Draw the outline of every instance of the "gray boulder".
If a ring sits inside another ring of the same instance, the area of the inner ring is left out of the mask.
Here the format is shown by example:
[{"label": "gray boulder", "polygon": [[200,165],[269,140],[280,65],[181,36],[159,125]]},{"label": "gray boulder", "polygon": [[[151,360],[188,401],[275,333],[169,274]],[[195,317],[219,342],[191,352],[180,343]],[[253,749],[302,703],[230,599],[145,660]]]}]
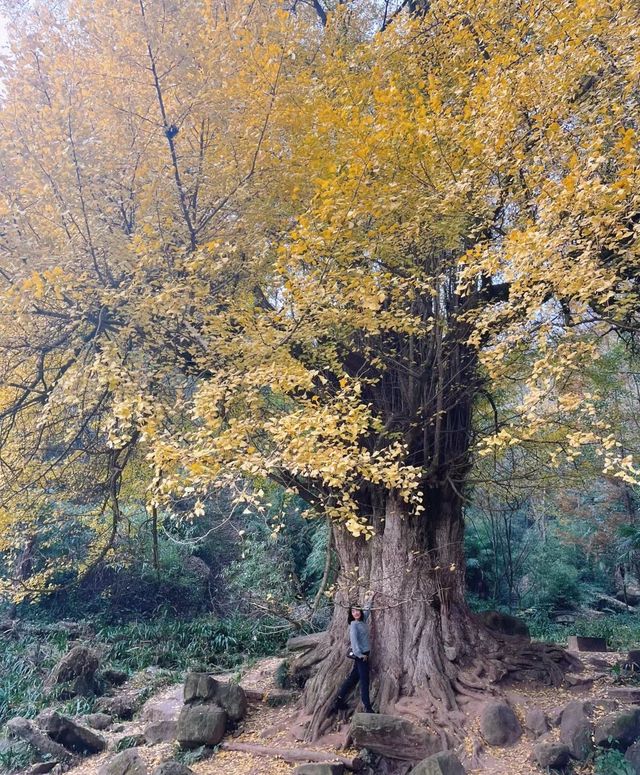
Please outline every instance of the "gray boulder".
[{"label": "gray boulder", "polygon": [[140,712],[140,720],[148,722],[165,721],[177,721],[183,705],[183,701],[184,687],[179,684],[172,688],[168,693],[163,693],[162,697],[153,697],[145,702]]},{"label": "gray boulder", "polygon": [[465,775],[465,769],[456,755],[450,751],[442,751],[422,761],[411,771],[410,775]]},{"label": "gray boulder", "polygon": [[532,707],[527,710],[525,718],[525,727],[533,736],[537,738],[549,731],[549,726],[546,715],[542,709],[538,707]]},{"label": "gray boulder", "polygon": [[293,775],[344,775],[345,771],[345,766],[341,763],[310,763],[308,764],[303,764],[296,767],[293,772]]},{"label": "gray boulder", "polygon": [[91,713],[81,717],[81,720],[88,726],[94,729],[101,730],[105,730],[111,725],[113,720],[110,715],[103,713]]},{"label": "gray boulder", "polygon": [[209,673],[202,673],[192,672],[187,675],[184,686],[184,703],[188,704],[212,702],[215,696],[217,682]]},{"label": "gray boulder", "polygon": [[245,717],[247,710],[247,699],[244,690],[237,684],[229,682],[217,682],[214,701],[225,710],[229,719],[233,722],[237,722]]},{"label": "gray boulder", "polygon": [[606,748],[614,748],[625,751],[640,738],[640,708],[632,708],[607,715],[598,721],[595,727],[594,737],[595,745]]},{"label": "gray boulder", "polygon": [[56,665],[45,682],[45,687],[50,690],[63,685],[63,690],[58,692],[59,696],[67,698],[74,696],[91,696],[97,693],[98,685],[96,674],[99,664],[99,659],[95,652],[88,647],[79,645],[72,648]]},{"label": "gray boulder", "polygon": [[21,717],[17,717],[12,719],[7,723],[6,728],[10,737],[23,739],[39,752],[45,756],[49,756],[58,761],[63,762],[69,761],[72,757],[71,752],[67,750],[64,746],[54,741],[47,735],[39,729],[30,721]]},{"label": "gray boulder", "polygon": [[625,759],[630,765],[635,775],[640,775],[640,741],[637,741],[628,748],[625,754]]},{"label": "gray boulder", "polygon": [[177,731],[177,721],[165,721],[154,722],[147,726],[144,731],[145,738],[148,744],[153,745],[162,742],[170,742],[176,739]]},{"label": "gray boulder", "polygon": [[100,768],[97,775],[148,775],[148,770],[145,763],[136,750],[125,750],[117,755],[107,763]]},{"label": "gray boulder", "polygon": [[480,718],[480,727],[483,737],[490,745],[505,746],[515,743],[522,736],[522,728],[513,710],[506,702],[488,702],[482,710]]},{"label": "gray boulder", "polygon": [[57,712],[48,710],[40,714],[37,719],[38,726],[53,740],[71,751],[84,755],[94,754],[105,750],[107,746],[105,740],[90,729],[76,723],[72,719]]},{"label": "gray boulder", "polygon": [[571,756],[581,761],[587,759],[593,749],[592,734],[593,726],[588,717],[591,706],[587,703],[580,701],[572,701],[563,709],[560,724],[560,741],[568,746]]},{"label": "gray boulder", "polygon": [[196,748],[202,745],[209,746],[217,745],[222,739],[226,730],[227,716],[225,711],[214,705],[185,705],[178,720],[177,731],[177,739],[183,748]]},{"label": "gray boulder", "polygon": [[401,717],[382,714],[355,713],[352,718],[350,730],[350,736],[357,748],[365,748],[377,754],[394,759],[409,761],[419,761],[437,752],[441,747],[441,742],[439,737]]},{"label": "gray boulder", "polygon": [[567,765],[571,757],[568,746],[562,743],[542,741],[537,743],[533,749],[533,754],[536,761],[543,769],[562,769]]},{"label": "gray boulder", "polygon": [[247,701],[244,690],[236,683],[218,681],[207,673],[191,673],[187,675],[184,687],[184,703],[190,705],[212,703],[217,704],[225,710],[229,719],[233,722],[239,721],[246,715]]},{"label": "gray boulder", "polygon": [[181,763],[174,761],[168,761],[159,765],[153,770],[152,775],[194,775],[193,771],[187,766]]}]

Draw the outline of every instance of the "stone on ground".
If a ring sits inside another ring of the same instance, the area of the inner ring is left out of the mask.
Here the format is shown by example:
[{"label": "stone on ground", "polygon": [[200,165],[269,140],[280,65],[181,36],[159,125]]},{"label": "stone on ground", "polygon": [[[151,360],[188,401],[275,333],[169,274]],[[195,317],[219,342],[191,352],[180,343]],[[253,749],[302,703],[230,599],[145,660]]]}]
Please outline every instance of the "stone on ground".
[{"label": "stone on ground", "polygon": [[625,754],[625,759],[631,766],[634,775],[640,775],[640,741],[637,741],[628,748]]},{"label": "stone on ground", "polygon": [[578,636],[569,636],[567,650],[585,652],[606,652],[608,649],[606,639],[602,638]]},{"label": "stone on ground", "polygon": [[439,737],[401,717],[382,714],[355,713],[352,718],[350,730],[350,736],[357,748],[366,748],[375,753],[389,758],[407,761],[418,761],[438,752],[442,745]]},{"label": "stone on ground", "polygon": [[37,724],[49,737],[69,750],[84,755],[88,755],[100,752],[106,749],[107,745],[105,740],[90,729],[75,722],[70,718],[55,711],[46,710],[37,717]]},{"label": "stone on ground", "polygon": [[460,761],[454,753],[450,751],[442,751],[424,760],[411,770],[410,775],[465,775],[465,771],[463,766]]},{"label": "stone on ground", "polygon": [[79,645],[72,648],[56,665],[45,682],[46,688],[50,690],[56,687],[64,686],[66,690],[57,694],[62,698],[68,698],[74,696],[91,696],[97,693],[98,683],[95,675],[99,665],[98,655],[88,647]]},{"label": "stone on ground", "polygon": [[181,746],[185,748],[196,748],[202,745],[209,746],[217,745],[222,739],[226,729],[227,715],[225,711],[214,705],[185,705],[178,720],[177,731],[177,738]]},{"label": "stone on ground", "polygon": [[170,742],[176,739],[177,731],[177,721],[169,720],[164,720],[151,723],[144,729],[144,734],[147,744],[152,745],[163,742]]},{"label": "stone on ground", "polygon": [[247,709],[247,700],[244,690],[237,684],[229,682],[217,682],[215,690],[214,702],[225,710],[229,719],[234,722],[240,721],[246,715]]},{"label": "stone on ground", "polygon": [[191,672],[186,677],[184,687],[184,703],[187,704],[210,702],[214,700],[217,682],[209,673],[203,673]]},{"label": "stone on ground", "polygon": [[148,775],[148,771],[146,766],[139,754],[134,750],[126,750],[116,756],[100,768],[97,775]]},{"label": "stone on ground", "polygon": [[525,718],[525,728],[536,738],[544,734],[549,730],[549,726],[546,715],[541,708],[534,706],[527,710]]},{"label": "stone on ground", "polygon": [[70,760],[73,755],[64,746],[54,741],[39,729],[30,721],[21,717],[15,717],[8,722],[6,726],[7,732],[10,737],[19,738],[24,740],[43,755],[50,756],[55,759],[62,762]]},{"label": "stone on ground", "polygon": [[119,719],[126,720],[130,720],[133,716],[138,707],[140,699],[140,693],[136,692],[128,692],[113,696],[101,697],[96,705],[97,711],[109,714]]},{"label": "stone on ground", "polygon": [[168,761],[159,765],[152,771],[152,775],[193,775],[193,771],[187,766],[181,763],[174,761]]},{"label": "stone on ground", "polygon": [[341,763],[310,763],[308,764],[303,764],[296,767],[293,772],[293,775],[343,775],[345,772],[345,766]]},{"label": "stone on ground", "polygon": [[113,720],[110,715],[103,713],[91,713],[81,717],[81,720],[88,726],[94,729],[101,730],[105,730],[111,725]]},{"label": "stone on ground", "polygon": [[481,711],[480,726],[483,737],[489,745],[504,746],[513,744],[522,736],[522,728],[512,708],[505,702],[488,702]]},{"label": "stone on ground", "polygon": [[217,704],[225,710],[229,719],[234,722],[241,720],[246,715],[247,705],[247,699],[244,691],[239,685],[229,682],[216,681],[209,673],[191,673],[187,675],[184,687],[184,703],[188,705],[212,703]]},{"label": "stone on ground", "polygon": [[134,733],[132,734],[124,735],[118,738],[114,741],[112,741],[112,746],[117,751],[144,746],[147,744],[146,736],[142,733]]},{"label": "stone on ground", "polygon": [[140,712],[140,719],[147,722],[168,721],[177,721],[183,705],[183,701],[184,687],[179,684],[160,697],[153,697],[145,702]]},{"label": "stone on ground", "polygon": [[583,761],[587,758],[593,749],[592,734],[593,726],[587,715],[590,709],[589,703],[578,701],[573,701],[563,708],[560,725],[560,741],[567,745],[573,758]]},{"label": "stone on ground", "polygon": [[537,743],[533,749],[533,754],[538,764],[544,769],[562,769],[567,765],[571,757],[570,751],[568,746],[562,743],[542,741]]},{"label": "stone on ground", "polygon": [[608,748],[614,748],[624,751],[640,738],[640,708],[633,708],[610,714],[598,721],[595,727],[594,739],[597,746]]},{"label": "stone on ground", "polygon": [[114,669],[106,669],[101,671],[101,676],[104,681],[111,686],[120,686],[126,682],[128,677],[127,673]]}]

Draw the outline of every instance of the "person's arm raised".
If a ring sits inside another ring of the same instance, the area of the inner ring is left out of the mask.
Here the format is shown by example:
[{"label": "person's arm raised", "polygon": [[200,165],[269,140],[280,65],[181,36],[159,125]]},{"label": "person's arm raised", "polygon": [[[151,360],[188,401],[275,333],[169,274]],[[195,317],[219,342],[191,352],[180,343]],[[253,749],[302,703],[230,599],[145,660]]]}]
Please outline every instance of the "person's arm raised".
[{"label": "person's arm raised", "polygon": [[367,622],[370,617],[373,599],[375,592],[369,590],[365,595],[365,601],[364,605],[362,609],[363,613],[363,620]]}]

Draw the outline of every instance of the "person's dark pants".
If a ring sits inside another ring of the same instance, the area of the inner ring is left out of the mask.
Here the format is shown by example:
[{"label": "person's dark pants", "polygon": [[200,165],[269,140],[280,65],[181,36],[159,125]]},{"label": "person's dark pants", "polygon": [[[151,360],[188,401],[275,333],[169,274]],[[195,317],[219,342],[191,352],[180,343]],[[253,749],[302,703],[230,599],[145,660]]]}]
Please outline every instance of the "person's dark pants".
[{"label": "person's dark pants", "polygon": [[353,666],[351,672],[342,685],[339,691],[337,699],[339,705],[342,705],[350,691],[355,687],[358,682],[360,683],[360,694],[363,705],[366,711],[371,711],[371,705],[369,693],[369,661],[367,660],[356,658]]}]

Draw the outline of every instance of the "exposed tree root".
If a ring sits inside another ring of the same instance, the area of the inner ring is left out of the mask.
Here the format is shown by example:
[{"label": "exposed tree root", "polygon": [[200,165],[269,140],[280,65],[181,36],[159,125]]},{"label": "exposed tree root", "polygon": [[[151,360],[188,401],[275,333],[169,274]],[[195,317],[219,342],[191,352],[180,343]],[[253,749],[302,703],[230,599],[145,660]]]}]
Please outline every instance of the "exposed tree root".
[{"label": "exposed tree root", "polygon": [[[381,712],[402,712],[402,707],[395,709],[396,703],[402,706],[401,700],[406,697],[420,698],[423,720],[442,738],[443,747],[450,748],[461,741],[464,719],[463,706],[470,702],[479,703],[501,693],[501,685],[508,681],[536,682],[558,687],[564,683],[566,673],[582,670],[582,664],[578,658],[555,645],[532,642],[524,638],[502,636],[485,630],[477,633],[479,642],[486,648],[477,648],[475,655],[463,666],[455,660],[443,659],[443,649],[435,648],[428,652],[433,672],[424,675],[422,681],[408,681],[395,664],[390,668],[383,665],[372,681],[374,703]],[[315,668],[315,673],[306,690],[307,709],[312,715],[306,735],[308,740],[313,740],[329,731],[336,722],[345,719],[331,715],[331,706],[340,685],[351,665],[344,659],[342,645],[329,635],[314,650],[303,655],[294,663],[294,675]],[[358,708],[357,689],[349,702],[352,711]],[[415,669],[415,660],[409,659],[406,663]]]}]

